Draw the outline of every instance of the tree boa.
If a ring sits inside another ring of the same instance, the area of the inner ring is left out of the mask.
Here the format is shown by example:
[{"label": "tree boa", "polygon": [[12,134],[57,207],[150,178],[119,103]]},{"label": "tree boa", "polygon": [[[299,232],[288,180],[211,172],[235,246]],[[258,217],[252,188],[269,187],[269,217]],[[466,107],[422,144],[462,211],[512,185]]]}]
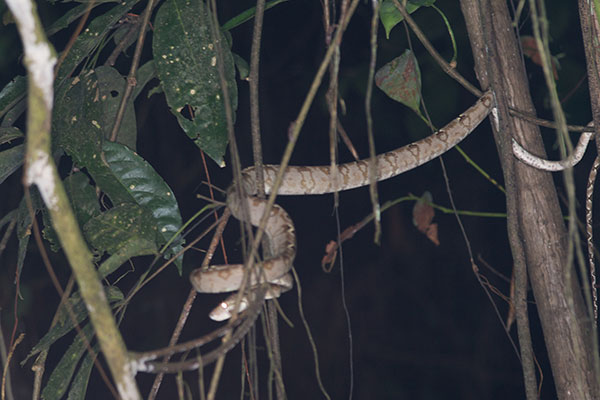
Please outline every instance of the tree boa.
[{"label": "tree boa", "polygon": [[[444,127],[428,137],[376,157],[377,181],[388,179],[415,168],[441,155],[464,139],[469,134],[486,118],[495,103],[493,95],[489,90],[471,107]],[[293,222],[285,210],[274,203],[266,223],[265,231],[272,257],[262,262],[262,268],[250,273],[248,283],[250,287],[255,286],[261,282],[269,282],[271,286],[266,298],[278,297],[282,292],[291,289],[293,282],[289,273],[296,253],[296,240]],[[370,170],[370,161],[366,159],[337,166],[337,178],[334,182],[330,166],[287,166],[281,186],[278,190],[278,195],[297,195],[324,194],[361,187],[369,184]],[[227,264],[195,269],[190,276],[191,283],[198,292],[215,293],[237,291],[243,283],[246,270],[243,264]],[[253,166],[242,171],[242,183],[247,196],[244,200],[247,206],[249,221],[253,226],[257,226],[263,215],[267,201],[257,197],[256,173]],[[230,318],[234,310],[241,312],[248,306],[249,300],[242,296],[240,305],[235,303],[239,296],[234,293],[209,314],[213,320],[220,321]],[[233,184],[227,192],[227,205],[237,219],[244,221],[243,203]],[[270,194],[279,166],[277,165],[265,165],[264,170],[265,192]]]}]

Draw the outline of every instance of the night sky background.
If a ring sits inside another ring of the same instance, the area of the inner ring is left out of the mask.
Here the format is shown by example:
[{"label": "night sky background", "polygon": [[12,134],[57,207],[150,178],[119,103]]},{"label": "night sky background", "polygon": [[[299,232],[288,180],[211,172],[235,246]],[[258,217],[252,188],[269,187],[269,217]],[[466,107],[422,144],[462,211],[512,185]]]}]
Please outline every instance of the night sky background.
[{"label": "night sky background", "polygon": [[[381,246],[373,243],[374,228],[370,224],[343,245],[343,261],[346,299],[352,323],[349,331],[343,308],[339,258],[330,274],[319,266],[326,245],[337,233],[332,195],[282,197],[277,200],[295,220],[298,244],[295,267],[301,279],[304,310],[316,342],[323,384],[333,399],[348,398],[350,388],[349,335],[351,331],[355,399],[491,399],[524,398],[521,365],[509,339],[516,340],[516,325],[507,334],[499,319],[506,319],[508,303],[496,294],[487,295],[471,270],[466,244],[454,215],[436,212],[440,245],[436,246],[412,224],[412,202],[403,202],[383,213]],[[265,163],[278,163],[287,141],[288,125],[294,120],[325,51],[320,2],[291,0],[268,11],[265,16],[260,77],[261,123]],[[136,104],[139,154],[153,166],[175,192],[184,222],[206,204],[196,194],[208,195],[200,152],[169,112],[163,94],[140,96]],[[137,352],[166,346],[190,287],[187,275],[202,261],[203,253],[191,250],[185,257],[183,277],[171,266],[133,298],[120,328],[128,348]],[[16,399],[30,398],[32,383],[31,362],[21,368],[18,363],[47,331],[59,300],[32,240],[21,279],[17,332],[27,333],[13,359],[12,378]],[[577,85],[586,73],[576,2],[548,1],[552,53],[560,57],[558,88],[561,99],[573,92],[563,104],[570,124],[586,124],[590,119],[587,84]],[[344,37],[340,70],[340,94],[348,108],[340,119],[362,158],[368,155],[364,103],[369,57],[370,5],[362,1]],[[279,319],[285,388],[290,399],[323,398],[319,391],[310,344],[298,313],[296,290],[282,296],[279,303],[295,327]],[[504,218],[462,217],[466,233],[481,273],[504,295],[509,294],[509,283],[485,266],[485,262],[506,277],[511,277],[512,263]],[[414,36],[410,35],[422,74],[423,95],[434,124],[442,127],[477,100],[438,68]],[[505,213],[505,196],[466,163],[455,150],[443,156],[457,209]],[[375,89],[372,106],[378,154],[428,135],[428,128],[408,109]],[[419,196],[429,190],[436,204],[451,206],[438,159],[379,185],[380,203],[411,194]],[[313,105],[291,160],[296,166],[329,164],[327,107],[324,99],[325,83]],[[0,257],[0,302],[2,330],[8,341],[14,325],[15,275],[17,240],[13,237]],[[489,122],[485,121],[461,146],[476,163],[502,184],[503,180]],[[458,70],[476,86],[472,57],[462,15],[455,1],[440,0],[436,4],[448,17],[458,44]],[[16,74],[23,74],[19,43],[14,25],[0,27],[0,83],[2,87]],[[367,188],[340,193],[339,217],[341,230],[365,218],[372,210]],[[196,338],[219,326],[206,316],[223,296],[199,294],[181,340]],[[449,60],[453,53],[443,20],[433,9],[420,9],[413,16],[443,57]],[[238,79],[239,103],[236,119],[236,133],[243,166],[251,165],[248,83]],[[552,399],[556,394],[531,293],[530,312],[535,353],[543,371],[542,399]],[[227,359],[218,395],[219,399],[240,398],[240,352],[238,346]],[[408,46],[405,27],[397,26],[387,41],[380,25],[377,67],[402,54]],[[535,105],[541,117],[552,118],[540,66],[525,60]],[[0,186],[0,218],[17,206],[22,196],[21,169]],[[233,30],[233,51],[249,61],[252,29],[251,21]],[[150,258],[135,259],[135,269],[126,273],[127,265],[109,279],[111,283],[125,273],[117,285],[126,293],[149,264]],[[238,224],[232,220],[224,234],[229,260],[242,260]],[[219,20],[224,21],[253,5],[249,0],[219,3]],[[594,156],[591,150],[576,171],[577,195],[583,205],[586,176]],[[212,183],[225,189],[231,181],[231,170],[207,161]],[[40,13],[46,26],[74,5],[40,3]],[[261,394],[266,397],[268,360],[258,323]],[[62,253],[49,253],[63,288],[71,272]],[[46,378],[74,337],[70,334],[53,348],[48,358]],[[105,399],[111,395],[95,371],[88,392],[89,399]],[[174,376],[166,377],[158,399],[176,398]],[[56,48],[61,51],[77,23],[52,38]],[[154,376],[141,373],[137,376],[141,392],[146,396]],[[125,75],[134,52],[131,48],[116,66]],[[198,398],[197,373],[185,373],[194,397]],[[552,131],[545,131],[547,151],[557,158]],[[340,162],[353,160],[343,144],[339,145]],[[530,35],[530,19],[522,18],[521,35]],[[561,176],[556,176],[560,197],[564,198]],[[188,234],[191,241],[207,223]],[[222,263],[222,254],[217,252],[213,264]],[[195,247],[205,249],[209,242],[205,240]],[[148,41],[145,57],[151,56]],[[107,8],[101,5],[93,15]]]}]

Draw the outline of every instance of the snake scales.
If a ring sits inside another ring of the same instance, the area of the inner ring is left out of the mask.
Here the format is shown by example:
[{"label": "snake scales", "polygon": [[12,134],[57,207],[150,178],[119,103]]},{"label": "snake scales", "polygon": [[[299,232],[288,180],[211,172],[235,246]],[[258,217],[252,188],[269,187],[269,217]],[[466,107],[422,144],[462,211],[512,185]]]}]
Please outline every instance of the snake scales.
[{"label": "snake scales", "polygon": [[[444,127],[428,137],[378,156],[376,160],[377,172],[377,181],[385,180],[417,167],[439,156],[460,142],[480,124],[489,113],[494,103],[493,95],[489,90],[471,107]],[[292,286],[292,280],[289,274],[296,252],[296,240],[293,222],[285,210],[275,203],[270,211],[265,228],[272,257],[263,261],[261,273],[250,273],[248,285],[253,286],[265,281],[272,284],[268,296],[275,297]],[[296,195],[323,194],[369,185],[369,159],[338,165],[337,185],[331,177],[331,166],[288,166],[277,195]],[[237,291],[243,283],[245,270],[244,264],[227,264],[195,269],[190,276],[191,283],[198,292],[213,293]],[[245,191],[249,196],[245,198],[251,224],[257,227],[265,210],[266,200],[256,198],[257,188],[254,168],[250,167],[242,171],[242,181]],[[219,321],[230,318],[236,307],[237,295],[232,295],[210,313],[211,319]],[[234,216],[243,221],[243,204],[233,184],[227,193],[227,204]],[[265,192],[270,194],[279,166],[275,165],[264,166]],[[241,302],[237,307],[240,312],[247,307],[249,300],[242,298]]]}]

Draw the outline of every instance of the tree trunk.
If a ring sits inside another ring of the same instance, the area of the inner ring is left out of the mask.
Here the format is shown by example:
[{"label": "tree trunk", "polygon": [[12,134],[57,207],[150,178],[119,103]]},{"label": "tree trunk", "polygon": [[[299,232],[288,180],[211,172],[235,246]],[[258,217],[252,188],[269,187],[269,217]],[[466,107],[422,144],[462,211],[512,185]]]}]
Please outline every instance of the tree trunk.
[{"label": "tree trunk", "polygon": [[[536,170],[519,162],[511,155],[511,136],[532,153],[541,156],[545,155],[538,127],[509,115],[508,107],[535,113],[530,96],[528,84],[516,37],[512,29],[510,16],[505,1],[491,0],[460,0],[474,55],[476,73],[483,88],[492,87],[497,96],[498,112],[492,123],[506,182],[509,237],[516,265],[523,259],[530,279],[550,361],[557,393],[560,399],[599,399],[598,372],[594,368],[592,352],[592,326],[585,309],[581,291],[574,270],[566,274],[567,247],[566,230],[553,181],[549,173]],[[530,372],[525,358],[523,362],[526,384],[532,385]],[[519,338],[521,347],[528,344],[522,342],[527,337],[521,335],[521,329],[526,327],[520,326]],[[571,282],[567,282],[567,276],[572,276]],[[528,397],[532,392],[529,386]]]}]

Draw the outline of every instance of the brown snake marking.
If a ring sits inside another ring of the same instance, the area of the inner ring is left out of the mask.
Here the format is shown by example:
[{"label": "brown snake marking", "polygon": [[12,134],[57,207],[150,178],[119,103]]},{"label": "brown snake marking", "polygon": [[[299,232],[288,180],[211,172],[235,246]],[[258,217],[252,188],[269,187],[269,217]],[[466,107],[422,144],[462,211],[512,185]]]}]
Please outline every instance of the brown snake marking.
[{"label": "brown snake marking", "polygon": [[[439,156],[460,142],[480,124],[489,113],[494,102],[492,93],[488,91],[472,106],[457,118],[435,133],[425,138],[392,151],[381,154],[376,157],[377,181],[385,180],[417,167]],[[294,195],[325,194],[369,185],[370,167],[369,159],[338,165],[338,172],[337,188],[331,177],[331,166],[288,166],[277,195]],[[291,288],[292,282],[289,274],[296,252],[296,240],[293,222],[285,210],[274,203],[266,223],[265,232],[273,257],[263,261],[260,280],[254,273],[250,275],[248,284],[252,286],[257,285],[261,280],[280,286],[282,291]],[[235,291],[242,285],[245,271],[244,264],[229,264],[196,269],[190,275],[191,283],[198,292],[215,293]],[[249,213],[249,222],[257,227],[265,210],[266,200],[258,199],[254,166],[242,171],[242,183],[246,192],[250,196],[245,199]],[[243,221],[242,202],[233,185],[228,191],[227,204],[234,216]],[[211,318],[218,320],[229,318],[234,308],[235,294],[223,302],[211,314]],[[264,165],[265,192],[270,193],[279,168],[277,165]]]}]

